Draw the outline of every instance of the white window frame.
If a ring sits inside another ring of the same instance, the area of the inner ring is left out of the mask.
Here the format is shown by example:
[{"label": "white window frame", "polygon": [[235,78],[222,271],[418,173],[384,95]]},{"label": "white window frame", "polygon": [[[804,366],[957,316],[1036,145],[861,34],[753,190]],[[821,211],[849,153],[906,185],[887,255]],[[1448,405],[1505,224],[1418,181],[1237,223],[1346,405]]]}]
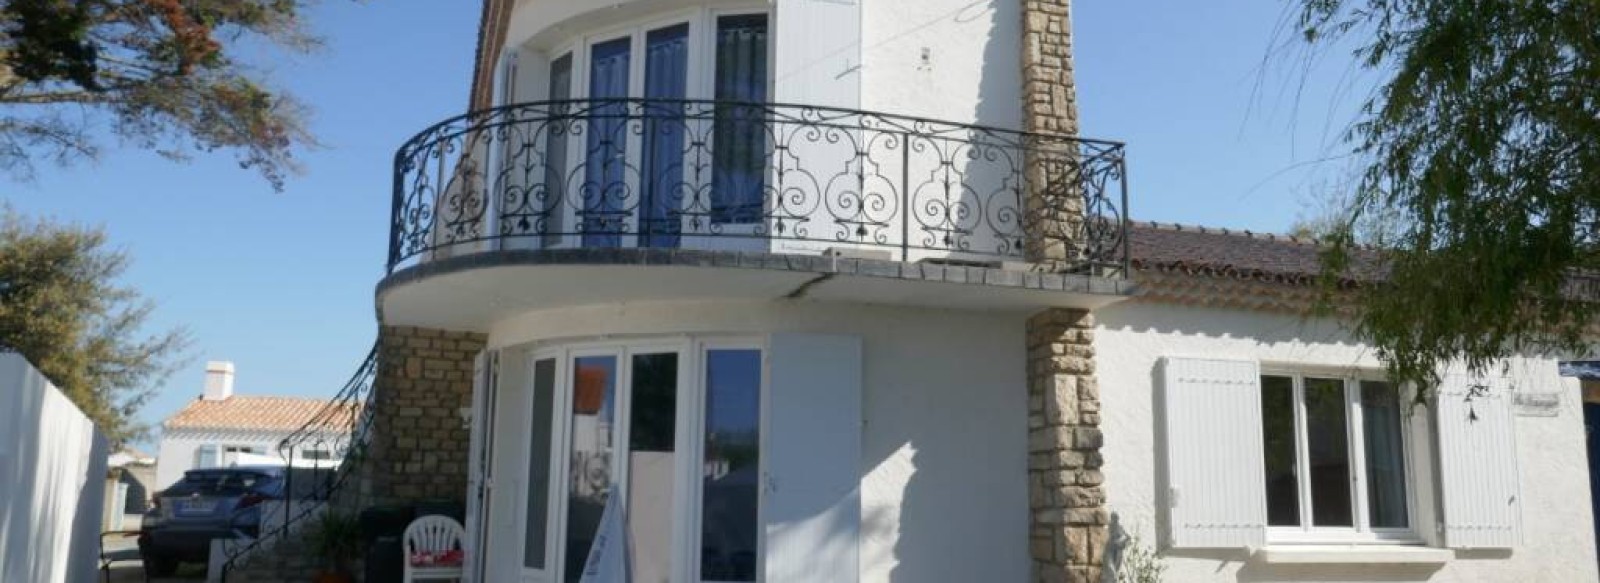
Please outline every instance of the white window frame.
[{"label": "white window frame", "polygon": [[[703,464],[706,351],[716,349],[748,349],[760,351],[762,362],[760,427],[768,426],[767,343],[759,336],[678,336],[555,343],[530,350],[525,359],[527,389],[531,392],[534,380],[533,368],[538,361],[550,359],[555,362],[549,465],[550,488],[546,519],[545,569],[526,568],[520,542],[526,536],[529,484],[523,483],[516,494],[514,529],[515,568],[526,583],[551,583],[563,579],[569,494],[571,413],[574,369],[572,364],[578,357],[609,356],[617,358],[616,399],[611,430],[612,452],[622,454],[628,441],[632,408],[632,359],[634,355],[672,353],[679,357],[675,446],[678,457],[674,474],[672,566],[673,581],[698,581],[700,543],[701,485],[699,469]],[[522,482],[528,475],[531,423],[515,437],[519,453],[511,469]],[[628,496],[628,455],[612,455],[611,480],[625,501]],[[758,581],[763,578],[765,541],[764,524],[765,490],[759,492],[757,521]],[[760,451],[767,451],[765,430],[760,435]],[[766,475],[766,456],[761,457],[760,475]]]},{"label": "white window frame", "polygon": [[[1405,477],[1407,528],[1371,528],[1367,499],[1368,474],[1365,456],[1365,440],[1359,384],[1364,381],[1389,383],[1403,409],[1410,396],[1409,388],[1394,384],[1377,371],[1353,371],[1270,365],[1263,362],[1259,374],[1263,377],[1288,377],[1292,379],[1292,402],[1294,413],[1296,480],[1301,526],[1268,526],[1266,536],[1268,544],[1424,544],[1418,525],[1417,493],[1418,485],[1412,453],[1412,436],[1409,420],[1403,417],[1400,425],[1402,466]],[[1351,505],[1354,525],[1350,527],[1316,526],[1312,524],[1313,504],[1311,491],[1305,395],[1305,380],[1309,378],[1341,380],[1345,398],[1345,432],[1351,471]]]}]

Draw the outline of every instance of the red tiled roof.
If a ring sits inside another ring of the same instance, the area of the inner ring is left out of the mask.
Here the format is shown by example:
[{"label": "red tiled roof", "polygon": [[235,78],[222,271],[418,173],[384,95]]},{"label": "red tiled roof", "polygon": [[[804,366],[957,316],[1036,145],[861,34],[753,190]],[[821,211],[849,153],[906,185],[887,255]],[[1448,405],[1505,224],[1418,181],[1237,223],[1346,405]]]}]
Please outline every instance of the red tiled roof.
[{"label": "red tiled roof", "polygon": [[[1305,238],[1234,230],[1148,222],[1135,222],[1128,233],[1131,261],[1135,269],[1265,281],[1298,285],[1314,285],[1321,270],[1320,247],[1316,241]],[[1379,279],[1382,275],[1379,257],[1372,251],[1358,251],[1353,259],[1350,280],[1359,282]]]},{"label": "red tiled roof", "polygon": [[[303,426],[331,403],[327,400],[283,397],[235,396],[219,401],[195,400],[163,423],[165,428],[197,428],[293,431]],[[348,404],[350,413],[329,415],[327,430],[339,432],[348,431],[355,417],[353,409],[357,404]]]}]

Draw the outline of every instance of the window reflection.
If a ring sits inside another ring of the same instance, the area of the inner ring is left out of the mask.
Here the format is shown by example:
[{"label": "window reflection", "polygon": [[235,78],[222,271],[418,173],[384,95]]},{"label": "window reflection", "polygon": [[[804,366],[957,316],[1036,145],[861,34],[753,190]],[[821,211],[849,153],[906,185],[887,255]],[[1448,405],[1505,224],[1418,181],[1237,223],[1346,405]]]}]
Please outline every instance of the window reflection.
[{"label": "window reflection", "polygon": [[570,582],[578,582],[590,548],[596,536],[611,484],[611,428],[615,412],[617,361],[613,355],[574,358],[568,489],[567,542],[565,557],[565,579]]},{"label": "window reflection", "polygon": [[760,352],[756,350],[708,350],[706,359],[705,437],[702,476],[701,580],[755,582],[758,530],[759,474]]}]

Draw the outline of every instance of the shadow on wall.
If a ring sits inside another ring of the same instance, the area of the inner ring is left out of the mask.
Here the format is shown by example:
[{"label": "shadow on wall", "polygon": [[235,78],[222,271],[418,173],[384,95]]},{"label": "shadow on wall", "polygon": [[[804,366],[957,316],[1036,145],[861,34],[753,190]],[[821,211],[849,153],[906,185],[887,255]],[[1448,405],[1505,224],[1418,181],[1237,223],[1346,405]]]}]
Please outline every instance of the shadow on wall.
[{"label": "shadow on wall", "polygon": [[[867,368],[892,366],[896,363],[928,362],[920,367],[895,367],[891,381],[866,387],[867,431],[864,435],[862,471],[874,479],[863,480],[862,555],[864,577],[898,583],[923,583],[931,581],[1021,581],[1029,575],[1026,407],[1024,377],[1024,335],[1020,316],[1015,326],[989,328],[959,342],[962,346],[985,345],[1008,347],[995,367],[965,365],[956,359],[918,360],[919,343],[865,344]],[[995,370],[1017,371],[1014,376],[996,377]]]}]

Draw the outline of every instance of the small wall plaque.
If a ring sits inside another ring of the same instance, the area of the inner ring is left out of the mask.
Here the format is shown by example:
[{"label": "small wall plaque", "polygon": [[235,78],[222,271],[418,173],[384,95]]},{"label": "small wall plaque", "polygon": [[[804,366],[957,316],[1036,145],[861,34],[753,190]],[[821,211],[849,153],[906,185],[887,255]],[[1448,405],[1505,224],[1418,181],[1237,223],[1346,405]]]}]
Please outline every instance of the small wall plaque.
[{"label": "small wall plaque", "polygon": [[1560,392],[1516,392],[1514,398],[1515,413],[1520,416],[1547,417],[1554,417],[1559,415],[1561,403]]}]

